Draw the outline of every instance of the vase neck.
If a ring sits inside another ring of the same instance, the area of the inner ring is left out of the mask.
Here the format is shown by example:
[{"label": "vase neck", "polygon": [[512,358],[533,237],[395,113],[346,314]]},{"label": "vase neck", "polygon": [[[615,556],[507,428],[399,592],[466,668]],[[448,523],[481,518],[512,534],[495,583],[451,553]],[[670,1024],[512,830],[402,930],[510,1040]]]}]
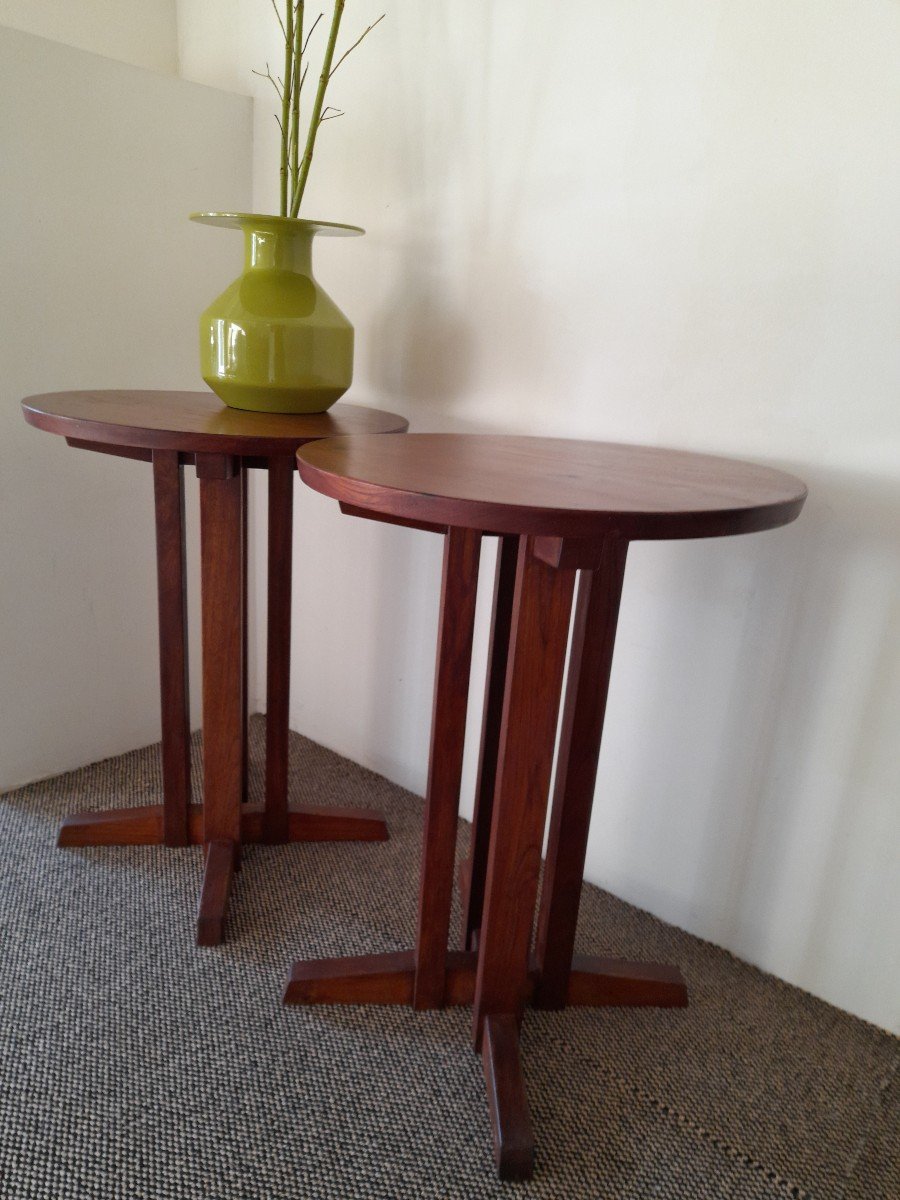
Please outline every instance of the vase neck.
[{"label": "vase neck", "polygon": [[264,230],[248,228],[245,232],[245,270],[281,270],[311,275],[312,232],[300,229],[288,232],[268,229]]}]

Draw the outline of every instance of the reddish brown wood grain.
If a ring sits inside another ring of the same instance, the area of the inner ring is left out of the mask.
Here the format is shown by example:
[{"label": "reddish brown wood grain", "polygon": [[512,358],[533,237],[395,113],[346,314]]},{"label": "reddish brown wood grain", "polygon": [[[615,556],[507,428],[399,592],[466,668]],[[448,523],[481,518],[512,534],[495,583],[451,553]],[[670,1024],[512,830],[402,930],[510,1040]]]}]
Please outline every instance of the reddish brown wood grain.
[{"label": "reddish brown wood grain", "polygon": [[[151,805],[76,813],[66,818],[60,827],[57,844],[61,847],[76,847],[110,845],[163,845],[164,806]],[[374,810],[323,806],[302,806],[288,810],[286,842],[338,841],[383,841],[389,838],[384,816]],[[245,843],[269,841],[263,806],[247,805],[242,808],[240,816],[241,841]],[[188,811],[188,845],[199,845],[204,843],[203,807],[193,803]]]},{"label": "reddish brown wood grain", "polygon": [[567,1005],[594,1007],[619,1006],[684,1007],[689,1003],[686,985],[678,968],[667,964],[640,962],[576,955],[567,976],[567,994],[565,1000]]},{"label": "reddish brown wood grain", "polygon": [[[392,953],[296,962],[283,994],[283,1004],[365,1004],[388,1005],[413,1003],[416,968],[415,951],[409,950]],[[447,957],[441,1006],[451,1006],[471,1003],[474,992],[475,974],[475,955],[452,950]]]},{"label": "reddish brown wood grain", "polygon": [[512,627],[500,741],[501,746],[494,803],[484,911],[479,937],[479,958],[473,1024],[476,1048],[480,1048],[484,1017],[499,1014],[521,1015],[527,994],[528,959],[541,856],[544,826],[575,573],[552,569],[534,557],[530,538],[521,538],[519,544]]},{"label": "reddish brown wood grain", "polygon": [[651,447],[533,437],[454,434],[340,437],[303,447],[298,454],[300,475],[309,486],[350,506],[415,521],[515,534],[529,534],[559,538],[595,538],[616,534],[628,540],[720,536],[771,528],[792,521],[802,508],[807,488],[798,478],[768,467],[729,459]]},{"label": "reddish brown wood grain", "polygon": [[480,535],[472,530],[451,529],[445,538],[440,617],[420,884],[414,1001],[415,1008],[438,1007],[443,1001],[452,894],[456,833],[465,733],[468,686],[476,604],[480,543]]},{"label": "reddish brown wood grain", "polygon": [[242,607],[242,477],[233,460],[224,456],[198,455],[197,469],[200,480],[203,669],[204,791],[204,840],[239,844],[242,768],[243,660]]},{"label": "reddish brown wood grain", "polygon": [[520,1059],[518,1026],[515,1018],[508,1015],[495,1015],[486,1017],[482,1055],[494,1149],[494,1157],[500,1179],[510,1181],[523,1181],[532,1177],[534,1162],[534,1136]]},{"label": "reddish brown wood grain", "polygon": [[287,838],[287,810],[291,617],[292,568],[293,476],[294,463],[291,459],[279,458],[271,460],[268,479],[267,640],[266,791],[266,818],[269,840],[280,843]]},{"label": "reddish brown wood grain", "polygon": [[600,748],[610,680],[617,623],[627,556],[627,543],[610,537],[595,570],[580,573],[572,632],[568,673],[558,750],[554,793],[538,923],[536,949],[541,979],[534,1002],[541,1008],[562,1008],[566,1002],[570,965],[572,959]]},{"label": "reddish brown wood grain", "polygon": [[364,433],[404,432],[409,423],[401,415],[341,402],[322,414],[275,414],[240,411],[226,407],[212,392],[93,390],[50,393],[28,397],[22,404],[25,420],[38,428],[76,440],[137,448],[267,457],[282,454],[292,456],[299,446],[317,438]]},{"label": "reddish brown wood grain", "polygon": [[466,884],[461,889],[463,948],[473,949],[473,939],[481,923],[499,749],[500,732],[510,638],[518,545],[517,538],[507,536],[499,539],[497,558],[490,639],[477,778]]},{"label": "reddish brown wood grain", "polygon": [[188,813],[191,797],[189,690],[186,600],[187,596],[183,470],[175,451],[154,451],[153,466],[156,534],[163,789],[165,810],[164,843],[170,846],[188,845]]},{"label": "reddish brown wood grain", "polygon": [[243,804],[249,802],[249,772],[250,762],[249,739],[249,502],[249,483],[247,466],[242,461],[241,470],[241,553],[242,565],[241,582],[242,630],[242,735],[241,796]]},{"label": "reddish brown wood grain", "polygon": [[234,844],[228,841],[213,840],[207,843],[205,857],[205,870],[198,910],[196,933],[196,945],[201,946],[216,946],[222,942],[233,873],[235,866]]}]

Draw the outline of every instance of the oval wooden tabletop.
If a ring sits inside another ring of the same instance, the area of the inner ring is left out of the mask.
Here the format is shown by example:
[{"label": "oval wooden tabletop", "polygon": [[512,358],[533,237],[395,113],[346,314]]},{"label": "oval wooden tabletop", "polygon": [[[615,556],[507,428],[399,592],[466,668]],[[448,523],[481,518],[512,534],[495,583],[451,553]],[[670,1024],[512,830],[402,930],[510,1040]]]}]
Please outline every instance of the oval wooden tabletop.
[{"label": "oval wooden tabletop", "polygon": [[324,414],[271,414],[235,410],[224,405],[212,392],[98,390],[51,393],[29,397],[22,402],[25,419],[35,427],[70,438],[98,443],[148,449],[175,449],[186,453],[205,452],[250,456],[292,454],[306,442],[336,435],[402,433],[409,425],[403,416],[367,407],[338,403]]},{"label": "oval wooden tabletop", "polygon": [[301,477],[312,488],[350,505],[401,518],[507,533],[568,537],[596,537],[612,532],[629,539],[662,539],[719,536],[769,529],[794,520],[806,498],[806,487],[798,478],[771,468],[719,457],[633,445],[533,437],[441,434],[408,434],[401,437],[342,437],[302,447],[297,456]]}]

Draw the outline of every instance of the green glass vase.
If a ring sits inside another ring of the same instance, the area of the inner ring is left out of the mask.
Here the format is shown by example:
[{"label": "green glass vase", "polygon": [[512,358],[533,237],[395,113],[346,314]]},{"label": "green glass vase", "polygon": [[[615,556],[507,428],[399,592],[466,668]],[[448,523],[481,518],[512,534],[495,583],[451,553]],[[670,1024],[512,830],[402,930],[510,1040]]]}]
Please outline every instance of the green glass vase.
[{"label": "green glass vase", "polygon": [[354,332],[351,324],[312,276],[312,242],[315,235],[352,236],[365,232],[358,227],[317,221],[242,213],[193,213],[191,219],[200,223],[243,230],[245,242],[244,272],[200,316],[201,377],[226,405],[237,409],[284,413],[314,413],[326,411],[346,392],[352,380]]}]

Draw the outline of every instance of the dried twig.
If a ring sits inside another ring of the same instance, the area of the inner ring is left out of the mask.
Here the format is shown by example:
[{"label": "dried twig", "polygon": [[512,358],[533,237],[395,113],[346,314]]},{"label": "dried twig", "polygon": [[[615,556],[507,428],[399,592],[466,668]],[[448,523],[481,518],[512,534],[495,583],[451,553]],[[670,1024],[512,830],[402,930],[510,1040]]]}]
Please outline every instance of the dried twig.
[{"label": "dried twig", "polygon": [[302,52],[304,56],[310,39],[316,27],[324,14],[320,12],[311,26],[303,43]]},{"label": "dried twig", "polygon": [[272,6],[274,10],[283,34],[286,38],[286,32],[284,23],[277,6],[276,0],[271,0]]},{"label": "dried twig", "polygon": [[266,74],[252,69],[251,73],[259,77],[270,81],[278,94],[280,100],[282,96],[282,88],[276,78],[272,76],[267,63],[267,69]]},{"label": "dried twig", "polygon": [[358,39],[343,54],[331,70],[329,78],[333,77],[336,71],[341,64],[347,57],[362,41],[384,18],[386,14],[382,14],[378,19],[365,29]]}]

